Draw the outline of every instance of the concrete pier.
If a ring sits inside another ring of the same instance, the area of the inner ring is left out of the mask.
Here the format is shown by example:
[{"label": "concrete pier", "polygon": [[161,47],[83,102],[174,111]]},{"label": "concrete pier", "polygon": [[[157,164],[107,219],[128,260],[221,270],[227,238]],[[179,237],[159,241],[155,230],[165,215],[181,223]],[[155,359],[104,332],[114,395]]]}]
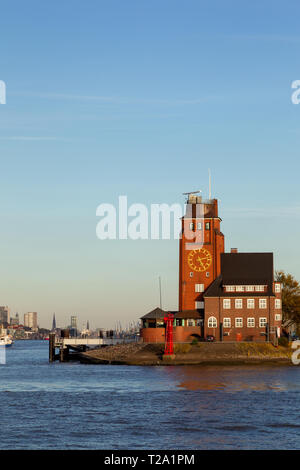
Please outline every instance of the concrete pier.
[{"label": "concrete pier", "polygon": [[[129,342],[125,340],[117,338],[80,338],[58,337],[54,333],[50,333],[49,338],[49,362],[53,362],[56,360],[63,362],[67,361],[78,353],[84,352],[90,348],[119,344],[123,344]],[[58,351],[56,354],[56,350]]]}]

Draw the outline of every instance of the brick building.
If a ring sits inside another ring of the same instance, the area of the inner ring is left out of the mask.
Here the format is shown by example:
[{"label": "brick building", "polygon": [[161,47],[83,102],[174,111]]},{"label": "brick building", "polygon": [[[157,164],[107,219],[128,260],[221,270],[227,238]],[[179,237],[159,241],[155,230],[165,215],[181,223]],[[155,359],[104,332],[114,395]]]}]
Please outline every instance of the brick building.
[{"label": "brick building", "polygon": [[240,253],[234,252],[221,254],[221,273],[204,293],[205,305],[205,312],[204,335],[213,335],[217,340],[230,341],[240,340],[245,341],[257,341],[274,340],[280,336],[282,315],[281,304],[281,284],[273,281],[273,253]]},{"label": "brick building", "polygon": [[[190,341],[194,338],[205,339],[211,334],[216,341],[272,341],[280,336],[282,315],[281,304],[281,284],[274,282],[273,253],[238,253],[238,249],[232,249],[230,253],[224,253],[224,236],[220,230],[221,219],[218,215],[218,204],[216,199],[202,201],[201,197],[191,193],[188,198],[186,214],[182,219],[182,235],[180,239],[179,260],[179,311],[174,312],[174,342]],[[142,317],[142,337],[145,342],[164,342],[165,336],[164,311],[157,308]]]}]

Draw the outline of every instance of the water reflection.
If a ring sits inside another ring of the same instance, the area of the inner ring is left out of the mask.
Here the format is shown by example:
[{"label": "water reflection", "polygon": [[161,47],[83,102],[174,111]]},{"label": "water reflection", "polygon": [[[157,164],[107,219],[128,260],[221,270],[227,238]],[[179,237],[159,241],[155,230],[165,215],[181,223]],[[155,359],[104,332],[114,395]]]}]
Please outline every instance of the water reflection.
[{"label": "water reflection", "polygon": [[175,382],[178,389],[183,389],[193,391],[201,390],[206,391],[215,391],[222,390],[228,392],[251,391],[263,391],[270,390],[275,391],[300,390],[300,369],[294,372],[295,382],[291,382],[286,380],[290,375],[292,366],[279,367],[261,366],[247,366],[243,367],[237,366],[185,366],[183,367],[171,367],[165,368],[165,372],[171,380]]}]

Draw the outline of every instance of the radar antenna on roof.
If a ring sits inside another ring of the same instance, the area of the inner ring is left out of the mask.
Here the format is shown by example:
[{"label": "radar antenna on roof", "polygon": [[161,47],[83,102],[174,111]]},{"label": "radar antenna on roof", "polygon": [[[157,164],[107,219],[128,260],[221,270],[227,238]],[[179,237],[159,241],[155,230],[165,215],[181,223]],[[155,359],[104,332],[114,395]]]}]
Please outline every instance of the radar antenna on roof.
[{"label": "radar antenna on roof", "polygon": [[201,190],[197,190],[199,191],[195,191],[182,193],[183,195],[187,195],[200,193],[203,191]]}]

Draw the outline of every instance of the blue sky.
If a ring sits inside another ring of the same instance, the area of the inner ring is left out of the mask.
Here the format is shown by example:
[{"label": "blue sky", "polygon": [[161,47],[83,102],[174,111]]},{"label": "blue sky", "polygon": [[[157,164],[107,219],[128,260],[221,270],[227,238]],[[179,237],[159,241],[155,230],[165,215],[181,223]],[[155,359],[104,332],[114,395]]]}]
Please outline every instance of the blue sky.
[{"label": "blue sky", "polygon": [[38,311],[40,325],[50,327],[53,311],[60,325],[68,324],[70,315],[77,314],[81,326],[88,318],[92,327],[112,327],[118,319],[124,325],[158,305],[158,275],[162,277],[164,308],[176,309],[178,292],[178,243],[174,241],[101,241],[96,238],[96,207],[103,202],[116,203],[119,195],[127,194],[129,203],[183,203],[182,193],[199,188],[208,195],[208,167],[212,170],[213,196],[220,199],[220,213],[227,251],[235,245],[242,251],[274,251],[275,266],[290,272],[300,280],[299,255],[300,203],[298,185],[299,171],[300,107],[291,103],[291,82],[300,78],[299,48],[300,38],[298,19],[300,7],[296,1],[176,1],[67,0],[47,2],[10,0],[1,2],[0,31],[0,78],[7,84],[7,105],[0,105],[0,157],[1,275],[0,304],[11,306],[13,312]]}]

